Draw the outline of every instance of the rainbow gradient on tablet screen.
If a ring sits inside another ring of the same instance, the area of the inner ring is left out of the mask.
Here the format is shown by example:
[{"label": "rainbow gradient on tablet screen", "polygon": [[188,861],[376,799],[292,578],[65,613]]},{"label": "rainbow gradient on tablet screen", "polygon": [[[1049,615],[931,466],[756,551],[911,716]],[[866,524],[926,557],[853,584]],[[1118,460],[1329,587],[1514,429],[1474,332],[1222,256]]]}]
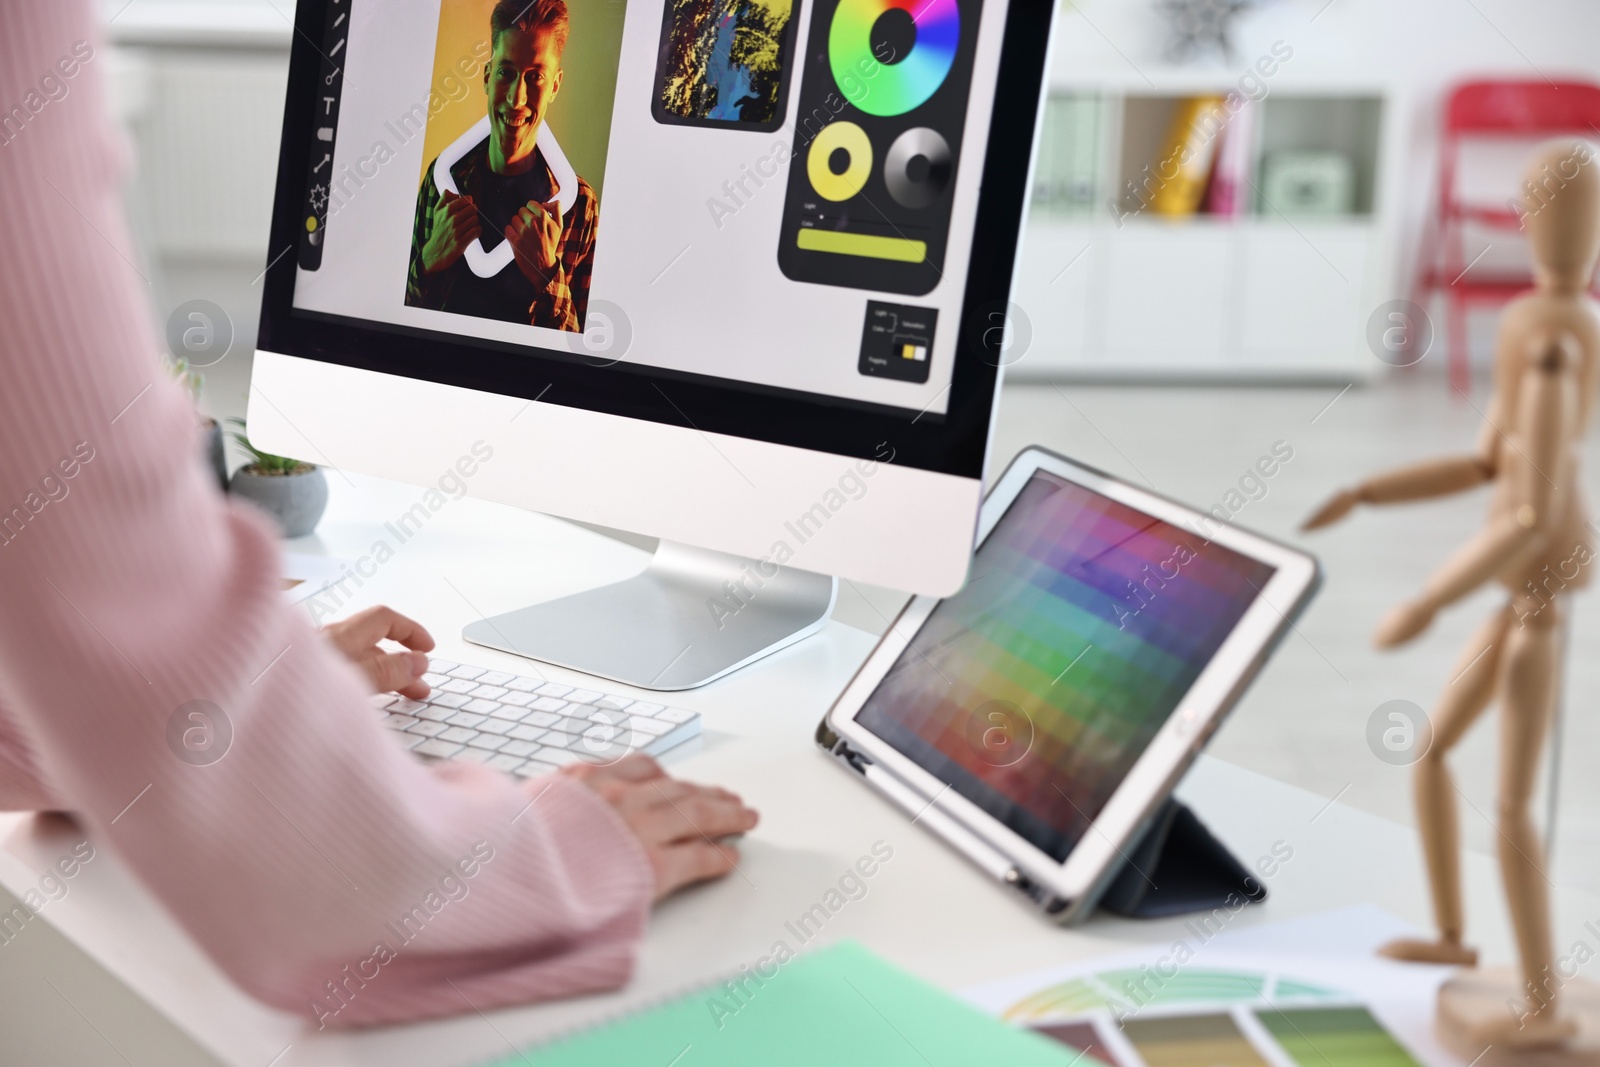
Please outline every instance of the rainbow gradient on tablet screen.
[{"label": "rainbow gradient on tablet screen", "polygon": [[[834,78],[841,86],[860,84],[865,87],[858,100],[851,96],[851,103],[868,114],[883,117],[900,115],[924,104],[943,83],[954,62],[960,35],[960,14],[955,0],[841,0],[830,25],[827,53]],[[915,42],[906,56],[882,61],[873,52],[872,29],[880,17],[896,9],[910,16],[916,29]]]},{"label": "rainbow gradient on tablet screen", "polygon": [[969,584],[958,594],[940,603],[857,716],[856,720],[1059,862],[1067,856],[1276,569],[1051,474],[1038,471],[977,551]]}]

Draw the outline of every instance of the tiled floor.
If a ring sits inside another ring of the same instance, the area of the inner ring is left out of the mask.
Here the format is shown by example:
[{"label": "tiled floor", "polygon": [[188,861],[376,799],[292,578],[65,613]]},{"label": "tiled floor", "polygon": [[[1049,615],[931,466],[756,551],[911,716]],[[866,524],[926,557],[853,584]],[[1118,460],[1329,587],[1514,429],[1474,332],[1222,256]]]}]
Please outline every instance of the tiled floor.
[{"label": "tiled floor", "polygon": [[[1231,761],[1397,820],[1412,822],[1409,771],[1380,762],[1367,747],[1366,722],[1380,703],[1405,698],[1429,709],[1456,672],[1454,666],[1473,629],[1505,596],[1497,590],[1483,590],[1442,614],[1431,631],[1399,652],[1379,653],[1369,644],[1372,630],[1388,606],[1414,593],[1434,566],[1479,527],[1486,504],[1484,490],[1442,501],[1360,512],[1333,528],[1306,537],[1295,530],[1299,521],[1333,490],[1368,473],[1412,460],[1472,449],[1487,399],[1480,393],[1469,403],[1453,397],[1439,378],[1418,374],[1336,395],[1339,388],[1127,387],[1015,384],[1005,390],[993,461],[995,470],[1028,444],[1040,444],[1203,507],[1218,502],[1255,460],[1280,440],[1295,449],[1262,498],[1245,506],[1235,521],[1315,551],[1327,569],[1324,590],[1209,749]],[[1572,598],[1558,833],[1553,869],[1556,880],[1600,891],[1600,780],[1589,762],[1600,749],[1600,663],[1591,651],[1600,643],[1594,589]],[[1465,839],[1470,846],[1490,851],[1494,844],[1496,726],[1492,708],[1455,754]],[[1600,468],[1600,435],[1591,433],[1584,451],[1589,486]]]}]

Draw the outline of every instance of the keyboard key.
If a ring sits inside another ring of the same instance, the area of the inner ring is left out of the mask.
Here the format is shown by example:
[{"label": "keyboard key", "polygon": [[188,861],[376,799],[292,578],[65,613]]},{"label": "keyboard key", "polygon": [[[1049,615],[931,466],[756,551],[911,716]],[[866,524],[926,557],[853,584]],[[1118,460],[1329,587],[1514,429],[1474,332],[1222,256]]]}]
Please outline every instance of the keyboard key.
[{"label": "keyboard key", "polygon": [[479,698],[474,698],[464,705],[461,710],[481,715],[491,714],[501,706],[495,701]]},{"label": "keyboard key", "polygon": [[696,717],[696,713],[682,709],[672,708],[665,708],[652,714],[654,718],[676,725],[687,722]]},{"label": "keyboard key", "polygon": [[458,761],[466,761],[480,763],[487,763],[492,756],[492,752],[479,748],[473,748],[469,747],[455,754],[451,759]]},{"label": "keyboard key", "polygon": [[451,715],[457,713],[451,708],[430,704],[417,712],[415,717],[437,722],[445,722]]},{"label": "keyboard key", "polygon": [[416,746],[413,751],[436,758],[447,759],[464,750],[463,746],[434,738],[423,742]]},{"label": "keyboard key", "polygon": [[561,716],[553,713],[542,711],[533,711],[524,715],[521,720],[525,724],[537,727],[549,727],[560,720]]},{"label": "keyboard key", "polygon": [[465,711],[457,711],[444,721],[452,726],[472,728],[476,728],[486,720],[484,716]]},{"label": "keyboard key", "polygon": [[509,732],[509,736],[515,739],[532,742],[540,740],[550,733],[545,729],[525,725],[515,727]]},{"label": "keyboard key", "polygon": [[607,695],[594,702],[594,706],[598,707],[604,710],[622,711],[628,708],[633,702],[630,698]]},{"label": "keyboard key", "polygon": [[531,692],[520,692],[512,691],[503,697],[499,698],[501,703],[515,707],[527,707],[537,699]]},{"label": "keyboard key", "polygon": [[439,722],[419,721],[406,728],[406,732],[411,734],[428,737],[435,737],[449,728],[446,724]]},{"label": "keyboard key", "polygon": [[560,683],[544,683],[535,691],[542,696],[564,697],[574,691],[574,687],[558,684]]},{"label": "keyboard key", "polygon": [[446,675],[429,671],[422,676],[422,680],[431,687],[436,687],[446,683],[450,680]]},{"label": "keyboard key", "polygon": [[459,709],[472,699],[460,693],[449,692],[436,692],[430,696],[428,703],[446,708]]},{"label": "keyboard key", "polygon": [[575,739],[576,735],[563,733],[551,730],[545,732],[544,736],[539,739],[541,746],[557,748],[568,748]]},{"label": "keyboard key", "polygon": [[532,741],[524,740],[507,740],[498,751],[502,753],[520,758],[525,758],[536,752],[539,746]]},{"label": "keyboard key", "polygon": [[527,762],[523,757],[501,754],[496,754],[487,761],[486,765],[494,769],[506,772],[515,772]]},{"label": "keyboard key", "polygon": [[457,726],[450,726],[438,736],[443,740],[451,742],[464,743],[477,736],[477,731],[465,727]]},{"label": "keyboard key", "polygon": [[515,727],[515,722],[494,718],[483,721],[477,728],[480,732],[501,735],[505,734]]},{"label": "keyboard key", "polygon": [[628,724],[635,733],[652,737],[660,737],[675,729],[677,725],[658,719],[639,716],[631,719]]},{"label": "keyboard key", "polygon": [[377,710],[383,710],[388,708],[392,704],[401,699],[398,694],[388,693],[379,694],[371,698],[371,706]]},{"label": "keyboard key", "polygon": [[551,712],[563,710],[569,702],[558,698],[546,696],[537,698],[530,706],[537,710]]},{"label": "keyboard key", "polygon": [[403,730],[419,721],[411,716],[399,714],[389,714],[382,722],[382,724],[392,729],[399,730]]},{"label": "keyboard key", "polygon": [[429,659],[429,667],[430,671],[438,673],[445,674],[459,666],[460,664],[440,658],[435,657]]},{"label": "keyboard key", "polygon": [[489,671],[475,679],[481,684],[496,686],[505,686],[517,676],[507,672],[497,671]]},{"label": "keyboard key", "polygon": [[557,766],[562,766],[577,762],[580,758],[576,753],[562,749],[554,748],[546,746],[541,748],[539,752],[534,755],[537,760]]},{"label": "keyboard key", "polygon": [[635,702],[629,707],[630,713],[654,716],[666,709],[659,704],[644,702]]},{"label": "keyboard key", "polygon": [[487,672],[484,668],[467,665],[460,665],[447,672],[453,678],[466,680],[475,679]]},{"label": "keyboard key", "polygon": [[588,720],[570,717],[564,717],[549,725],[551,730],[575,736],[582,733],[593,724]]},{"label": "keyboard key", "polygon": [[509,689],[524,693],[532,693],[545,683],[537,679],[522,677],[515,677],[508,681],[503,683]]},{"label": "keyboard key", "polygon": [[512,723],[519,722],[526,713],[526,709],[497,703],[494,710],[487,713],[495,719],[508,721]]},{"label": "keyboard key", "polygon": [[427,739],[425,737],[407,732],[396,731],[388,735],[398,743],[404,751],[413,749]]},{"label": "keyboard key", "polygon": [[492,752],[498,749],[507,742],[506,738],[489,734],[480,733],[467,743],[471,747]]},{"label": "keyboard key", "polygon": [[437,688],[442,692],[464,694],[470,693],[476,686],[476,682],[457,678],[445,683]]},{"label": "keyboard key", "polygon": [[423,702],[404,698],[389,706],[388,710],[394,713],[409,714],[413,714],[427,705]]},{"label": "keyboard key", "polygon": [[564,694],[566,699],[574,703],[589,704],[605,695],[597,691],[582,689],[577,689]]},{"label": "keyboard key", "polygon": [[534,760],[530,760],[514,772],[517,776],[526,777],[534,777],[554,772],[559,769],[554,765]]}]

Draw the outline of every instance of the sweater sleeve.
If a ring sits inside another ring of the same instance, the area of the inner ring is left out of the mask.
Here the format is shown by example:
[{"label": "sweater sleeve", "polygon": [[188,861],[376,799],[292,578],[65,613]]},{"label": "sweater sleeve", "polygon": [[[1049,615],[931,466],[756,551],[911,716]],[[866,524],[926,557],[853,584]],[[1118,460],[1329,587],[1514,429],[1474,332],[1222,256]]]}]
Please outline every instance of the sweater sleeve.
[{"label": "sweater sleeve", "polygon": [[[7,706],[0,720],[0,798],[65,806],[143,882],[219,966],[251,994],[325,1027],[400,1021],[610,988],[627,980],[647,917],[653,878],[643,850],[621,819],[588,787],[561,775],[519,782],[477,765],[422,765],[398,749],[369,708],[361,678],[277,592],[277,546],[264,520],[224,501],[203,473],[193,406],[157,366],[147,279],[119,208],[121,145],[102,107],[104,54],[89,0],[18,0],[0,5],[0,108],[0,171],[0,185],[16,197],[0,233],[0,692]],[[10,775],[44,766],[50,782]]]},{"label": "sweater sleeve", "polygon": [[62,804],[50,787],[29,742],[4,705],[0,702],[0,812],[58,810]]}]

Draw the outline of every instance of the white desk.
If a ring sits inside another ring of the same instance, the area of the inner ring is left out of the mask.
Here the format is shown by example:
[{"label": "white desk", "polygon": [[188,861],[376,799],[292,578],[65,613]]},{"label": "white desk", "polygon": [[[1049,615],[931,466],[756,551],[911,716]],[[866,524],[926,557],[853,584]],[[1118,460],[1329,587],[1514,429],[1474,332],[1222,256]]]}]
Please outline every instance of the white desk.
[{"label": "white desk", "polygon": [[[311,1018],[269,1011],[234,989],[105,850],[72,882],[69,896],[38,913],[41,920],[223,1063],[240,1067],[474,1064],[576,1025],[622,1011],[754,961],[781,938],[797,944],[784,925],[808,910],[875,841],[889,842],[895,855],[869,883],[869,893],[829,918],[821,938],[853,937],[892,961],[949,989],[1148,940],[1170,941],[1182,920],[1152,923],[1097,918],[1074,930],[1058,930],[944,848],[816,750],[811,737],[817,721],[875,641],[869,634],[835,621],[820,635],[676,701],[704,713],[705,736],[666,758],[673,773],[735,788],[763,812],[763,824],[743,845],[743,868],[720,883],[688,892],[657,909],[634,982],[617,994],[356,1034],[316,1033]],[[361,592],[360,605],[384,601],[428,623],[445,657],[524,670],[526,661],[460,642],[459,629],[472,619],[625,576],[643,566],[644,553],[568,524],[468,500],[444,508]],[[1233,920],[1238,927],[1367,900],[1420,925],[1428,920],[1419,859],[1409,830],[1219,761],[1203,760],[1181,792],[1246,864],[1283,840],[1295,856],[1268,884],[1270,900]],[[332,475],[334,503],[312,549],[354,559],[383,534],[381,522],[407,509],[419,494],[401,486]],[[16,895],[37,884],[39,874],[78,839],[74,830],[25,816],[0,816],[0,884]],[[1507,956],[1497,881],[1487,856],[1468,857],[1472,931],[1491,957]],[[1600,899],[1564,890],[1558,898],[1558,944],[1571,944],[1585,920],[1600,919]],[[108,1036],[118,1032],[95,993],[81,988],[69,999],[77,1015]],[[30,1025],[0,1005],[0,1033]],[[140,1062],[102,1045],[104,1063]],[[10,965],[15,945],[0,948],[0,976]],[[563,681],[572,673],[543,668]]]}]

